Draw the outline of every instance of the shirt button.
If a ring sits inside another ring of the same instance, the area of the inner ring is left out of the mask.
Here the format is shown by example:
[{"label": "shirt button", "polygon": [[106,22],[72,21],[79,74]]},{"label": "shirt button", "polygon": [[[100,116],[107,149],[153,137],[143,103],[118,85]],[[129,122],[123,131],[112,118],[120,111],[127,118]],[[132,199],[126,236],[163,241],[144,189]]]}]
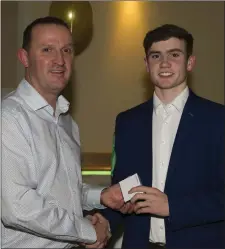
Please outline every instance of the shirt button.
[{"label": "shirt button", "polygon": [[166,143],[165,140],[162,140],[161,143],[164,144]]},{"label": "shirt button", "polygon": [[160,167],[163,167],[164,166],[164,162],[161,161],[160,163]]},{"label": "shirt button", "polygon": [[163,226],[160,226],[160,230],[163,230]]}]

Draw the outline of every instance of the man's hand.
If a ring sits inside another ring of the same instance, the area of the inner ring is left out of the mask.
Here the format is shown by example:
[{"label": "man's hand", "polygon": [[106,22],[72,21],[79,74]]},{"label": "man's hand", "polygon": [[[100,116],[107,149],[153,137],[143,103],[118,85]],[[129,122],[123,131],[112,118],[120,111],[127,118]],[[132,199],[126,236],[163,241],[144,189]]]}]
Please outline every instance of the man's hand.
[{"label": "man's hand", "polygon": [[134,210],[135,205],[133,203],[129,202],[125,203],[124,204],[119,210],[120,212],[124,214],[128,213],[129,214],[135,211]]},{"label": "man's hand", "polygon": [[134,211],[136,214],[147,213],[154,214],[162,217],[166,217],[169,216],[169,206],[168,199],[167,195],[156,188],[141,186],[140,186],[132,188],[129,192],[130,194],[136,192],[144,192],[135,194],[131,200],[131,203],[135,204]]},{"label": "man's hand", "polygon": [[123,213],[129,213],[133,212],[134,206],[133,204],[129,202],[125,203],[123,197],[119,184],[116,184],[103,190],[101,194],[101,204],[108,207],[119,211]]},{"label": "man's hand", "polygon": [[95,213],[93,216],[89,215],[87,217],[92,223],[96,231],[97,239],[97,241],[93,244],[85,244],[84,246],[87,248],[104,248],[106,245],[111,235],[109,231],[109,224],[107,220],[100,214],[99,213]]}]

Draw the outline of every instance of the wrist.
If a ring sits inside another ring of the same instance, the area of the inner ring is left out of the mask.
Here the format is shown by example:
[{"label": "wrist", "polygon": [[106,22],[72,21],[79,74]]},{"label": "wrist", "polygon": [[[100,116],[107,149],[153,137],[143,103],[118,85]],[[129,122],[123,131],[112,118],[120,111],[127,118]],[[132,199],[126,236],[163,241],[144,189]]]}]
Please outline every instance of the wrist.
[{"label": "wrist", "polygon": [[108,187],[104,188],[101,192],[100,197],[100,204],[103,205],[104,205],[104,200],[103,202],[104,197],[104,193],[107,191]]}]

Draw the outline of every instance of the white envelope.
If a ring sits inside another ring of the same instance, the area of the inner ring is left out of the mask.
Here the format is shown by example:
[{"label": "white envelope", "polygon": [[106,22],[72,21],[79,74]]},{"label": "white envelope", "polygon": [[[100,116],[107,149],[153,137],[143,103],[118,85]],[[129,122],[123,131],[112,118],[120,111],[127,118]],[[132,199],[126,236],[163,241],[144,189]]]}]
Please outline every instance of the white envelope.
[{"label": "white envelope", "polygon": [[137,173],[135,174],[130,176],[119,182],[120,186],[123,196],[125,202],[129,201],[136,193],[129,194],[128,192],[129,192],[131,188],[142,185],[138,175]]}]

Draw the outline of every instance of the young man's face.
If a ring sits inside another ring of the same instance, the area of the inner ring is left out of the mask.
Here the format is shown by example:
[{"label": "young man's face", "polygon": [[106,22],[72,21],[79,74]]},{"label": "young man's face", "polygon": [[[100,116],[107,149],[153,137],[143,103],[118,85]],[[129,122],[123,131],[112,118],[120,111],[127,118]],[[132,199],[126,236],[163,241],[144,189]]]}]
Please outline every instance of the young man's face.
[{"label": "young man's face", "polygon": [[145,59],[146,67],[148,72],[149,72],[152,83],[154,84],[156,88],[165,89],[171,89],[179,86],[182,84],[186,84],[187,72],[193,69],[195,59],[193,55],[187,58],[186,46],[185,41],[177,38],[170,38],[164,41],[154,42],[148,52],[148,54]]},{"label": "young man's face", "polygon": [[31,40],[30,47],[28,51],[22,50],[23,58],[22,62],[26,69],[26,78],[40,93],[44,95],[48,93],[58,94],[64,89],[67,84],[71,74],[72,69],[73,53],[72,37],[71,34],[67,28],[61,25],[51,24],[47,24],[43,25],[38,25],[33,28]]}]

